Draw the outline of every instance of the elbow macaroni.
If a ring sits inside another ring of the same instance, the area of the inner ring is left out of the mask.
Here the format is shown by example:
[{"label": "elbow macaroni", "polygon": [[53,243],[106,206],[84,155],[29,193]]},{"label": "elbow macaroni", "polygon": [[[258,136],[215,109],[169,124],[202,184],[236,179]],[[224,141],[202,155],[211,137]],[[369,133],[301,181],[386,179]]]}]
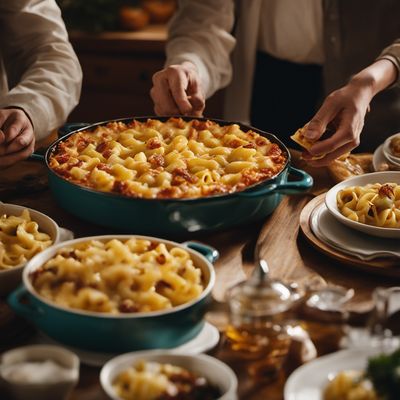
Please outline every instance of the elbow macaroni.
[{"label": "elbow macaroni", "polygon": [[340,212],[346,217],[354,221],[379,227],[390,228],[400,228],[400,185],[393,183],[381,184],[378,183],[374,184],[369,184],[365,186],[356,186],[345,188],[337,193],[337,205]]},{"label": "elbow macaroni", "polygon": [[[215,122],[194,120],[188,121],[178,118],[171,118],[165,122],[149,119],[145,122],[133,121],[129,124],[114,122],[98,127],[93,131],[83,131],[72,135],[60,143],[50,157],[49,165],[57,174],[70,181],[80,185],[102,191],[118,193],[126,196],[148,198],[195,198],[239,191],[276,175],[285,167],[287,157],[277,144],[250,130],[246,132],[242,131],[238,125],[221,126]],[[224,178],[233,174],[239,174],[233,179]]]},{"label": "elbow macaroni", "polygon": [[30,213],[25,208],[20,216],[4,215],[0,216],[0,271],[18,266],[26,262],[38,253],[51,245],[52,241],[49,235],[40,231],[37,223],[31,220]]},{"label": "elbow macaroni", "polygon": [[184,368],[169,364],[164,364],[140,360],[134,365],[119,373],[112,384],[114,390],[117,396],[124,400],[152,400],[175,399],[215,399],[220,398],[221,394],[219,389],[209,384],[205,378],[199,376]]},{"label": "elbow macaroni", "polygon": [[123,241],[114,239],[107,241],[91,240],[60,249],[54,257],[49,260],[40,268],[31,274],[32,283],[38,294],[59,305],[76,309],[117,314],[131,312],[146,312],[166,309],[186,303],[200,296],[204,289],[202,270],[194,265],[188,251],[178,247],[167,248],[163,243],[158,244],[147,240],[133,238]]}]

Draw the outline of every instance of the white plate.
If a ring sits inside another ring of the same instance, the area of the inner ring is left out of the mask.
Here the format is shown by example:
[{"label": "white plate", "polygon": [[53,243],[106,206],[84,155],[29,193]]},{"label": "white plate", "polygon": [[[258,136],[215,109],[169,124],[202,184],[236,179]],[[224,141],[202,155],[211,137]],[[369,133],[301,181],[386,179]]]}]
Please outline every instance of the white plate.
[{"label": "white plate", "polygon": [[335,219],[336,218],[341,223],[361,232],[374,236],[400,239],[400,228],[385,228],[368,225],[351,220],[341,214],[337,206],[336,196],[339,191],[345,188],[353,186],[364,186],[368,184],[380,183],[382,184],[392,182],[400,185],[400,171],[387,171],[383,172],[376,172],[353,177],[337,184],[328,191],[325,198],[325,203],[329,211]]},{"label": "white plate", "polygon": [[345,370],[362,370],[367,366],[368,358],[379,353],[377,349],[364,348],[360,349],[344,350],[318,358],[298,368],[291,374],[286,383],[284,389],[284,400],[323,400],[323,391],[329,380],[339,372]]},{"label": "white plate", "polygon": [[[218,329],[213,325],[205,321],[204,327],[196,337],[188,342],[182,345],[172,349],[165,350],[165,352],[171,351],[172,352],[182,354],[199,354],[207,351],[216,346],[219,340],[220,336]],[[102,353],[84,350],[78,348],[66,346],[48,337],[47,335],[40,333],[35,341],[35,342],[40,343],[52,344],[64,347],[75,353],[83,364],[99,367],[103,366],[107,361],[119,355],[116,353]]]},{"label": "white plate", "polygon": [[362,260],[371,260],[375,258],[390,257],[400,258],[400,249],[398,240],[394,239],[379,238],[364,234],[346,227],[335,219],[328,211],[325,204],[322,203],[317,207],[313,211],[310,218],[310,225],[313,232],[320,240],[332,247],[342,252],[359,258]]},{"label": "white plate", "polygon": [[398,167],[394,166],[389,160],[387,160],[383,151],[383,145],[382,143],[375,151],[373,155],[372,166],[373,164],[374,171],[378,172],[382,170],[382,166],[387,165],[388,165],[390,170],[395,171],[399,170],[400,166]]}]

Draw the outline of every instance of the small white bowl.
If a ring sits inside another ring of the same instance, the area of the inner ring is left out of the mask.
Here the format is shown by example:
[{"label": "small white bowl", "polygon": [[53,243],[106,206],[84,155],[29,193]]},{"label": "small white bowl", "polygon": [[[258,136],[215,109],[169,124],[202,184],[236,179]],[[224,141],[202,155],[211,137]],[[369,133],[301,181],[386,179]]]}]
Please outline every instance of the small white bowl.
[{"label": "small white bowl", "polygon": [[[9,215],[21,215],[24,209],[28,210],[33,221],[37,222],[41,231],[47,233],[51,238],[54,245],[60,241],[60,228],[54,220],[42,213],[27,207],[0,202],[0,215],[6,214]],[[22,272],[26,263],[4,270],[0,269],[0,296],[5,296],[14,290],[22,281]]]},{"label": "small white bowl", "polygon": [[386,228],[369,225],[351,220],[342,215],[337,206],[336,196],[339,191],[345,188],[353,186],[364,186],[368,184],[381,183],[381,184],[388,183],[396,183],[400,185],[400,171],[386,171],[384,172],[378,172],[361,175],[350,178],[334,186],[327,193],[325,199],[325,203],[330,213],[340,222],[349,227],[357,230],[369,235],[388,238],[400,238],[400,228]]},{"label": "small white bowl", "polygon": [[[6,352],[1,356],[0,371],[0,383],[13,398],[19,400],[65,400],[79,380],[79,358],[73,353],[59,346],[41,345],[33,345],[17,348]],[[37,362],[50,360],[62,366],[67,371],[67,376],[57,381],[40,383],[16,382],[6,378],[6,371],[10,366],[26,362]]]},{"label": "small white bowl", "polygon": [[204,354],[198,355],[187,355],[177,354],[160,350],[153,351],[144,351],[128,353],[114,358],[105,364],[100,373],[100,382],[104,390],[111,400],[122,400],[116,394],[112,386],[113,382],[119,373],[133,365],[140,360],[160,362],[161,363],[167,363],[185,368],[207,379],[209,383],[216,386],[220,389],[222,394],[218,400],[237,400],[237,390],[238,382],[235,374],[227,365],[215,358]]},{"label": "small white bowl", "polygon": [[383,146],[383,152],[387,160],[388,160],[398,166],[400,165],[400,157],[395,156],[392,152],[390,148],[390,144],[391,140],[395,137],[400,137],[400,133],[397,133],[389,137],[384,141]]}]

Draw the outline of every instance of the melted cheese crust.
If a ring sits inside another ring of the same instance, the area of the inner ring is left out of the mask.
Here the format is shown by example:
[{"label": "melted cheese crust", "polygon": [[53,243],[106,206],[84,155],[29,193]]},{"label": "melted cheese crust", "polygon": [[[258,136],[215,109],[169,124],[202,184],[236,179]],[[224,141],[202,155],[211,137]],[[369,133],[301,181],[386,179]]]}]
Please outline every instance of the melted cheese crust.
[{"label": "melted cheese crust", "polygon": [[114,122],[98,127],[93,131],[82,131],[72,135],[60,143],[50,157],[49,164],[52,170],[60,176],[76,184],[101,191],[117,193],[132,197],[147,198],[195,198],[235,192],[244,190],[248,187],[276,176],[285,166],[287,157],[280,147],[266,138],[250,130],[245,133],[237,124],[222,126],[212,121],[184,120],[180,118],[171,118],[166,122],[150,119],[144,122],[134,120],[130,123]]}]

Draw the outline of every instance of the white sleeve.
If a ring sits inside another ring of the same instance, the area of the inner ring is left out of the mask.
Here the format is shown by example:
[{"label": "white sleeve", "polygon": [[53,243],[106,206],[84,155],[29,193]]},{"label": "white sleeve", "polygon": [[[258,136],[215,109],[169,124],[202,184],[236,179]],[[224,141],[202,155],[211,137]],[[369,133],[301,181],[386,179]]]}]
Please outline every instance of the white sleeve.
[{"label": "white sleeve", "polygon": [[0,37],[1,50],[4,64],[7,74],[8,85],[10,90],[0,98],[0,108],[15,106],[22,108],[30,117],[33,124],[36,138],[40,139],[44,137],[53,129],[63,124],[71,111],[77,105],[81,91],[82,73],[78,60],[68,40],[68,36],[62,19],[60,10],[54,0],[0,0],[0,24],[2,31]]},{"label": "white sleeve", "polygon": [[234,47],[235,40],[231,33],[234,22],[234,0],[180,0],[177,12],[169,25],[169,38],[166,49],[167,55],[166,65],[178,64],[187,61],[192,62],[197,68],[207,98],[219,89],[229,84],[232,76],[232,69],[230,59],[230,54]]}]

